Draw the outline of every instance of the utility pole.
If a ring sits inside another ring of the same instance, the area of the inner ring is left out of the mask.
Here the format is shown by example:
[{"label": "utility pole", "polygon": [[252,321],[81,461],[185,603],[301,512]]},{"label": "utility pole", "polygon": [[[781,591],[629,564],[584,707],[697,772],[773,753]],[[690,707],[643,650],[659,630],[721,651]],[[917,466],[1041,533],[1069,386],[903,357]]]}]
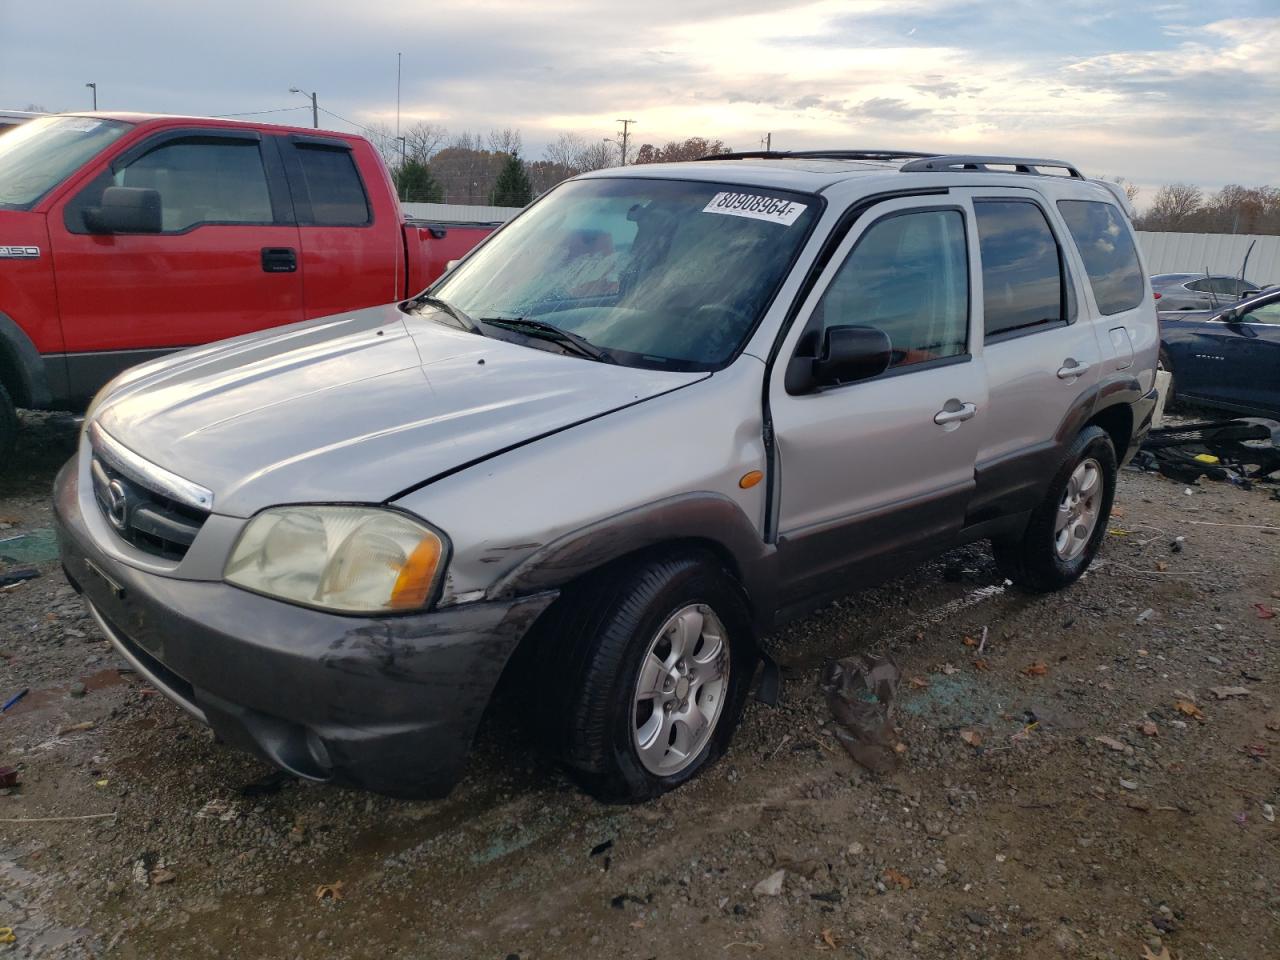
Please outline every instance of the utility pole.
[{"label": "utility pole", "polygon": [[92,108],[95,112],[98,110],[97,91],[97,87],[96,82],[89,82],[84,85],[92,90]]},{"label": "utility pole", "polygon": [[765,148],[766,152],[771,152],[771,132],[766,134],[766,143]]},{"label": "utility pole", "polygon": [[622,125],[621,141],[620,145],[621,153],[621,165],[625,166],[627,162],[629,131],[629,126],[637,122],[633,119],[620,119],[616,121]]},{"label": "utility pole", "polygon": [[290,88],[290,92],[297,93],[309,98],[311,102],[313,121],[313,128],[318,129],[319,125],[318,120],[318,113],[317,96],[316,92],[307,93],[299,88]]}]

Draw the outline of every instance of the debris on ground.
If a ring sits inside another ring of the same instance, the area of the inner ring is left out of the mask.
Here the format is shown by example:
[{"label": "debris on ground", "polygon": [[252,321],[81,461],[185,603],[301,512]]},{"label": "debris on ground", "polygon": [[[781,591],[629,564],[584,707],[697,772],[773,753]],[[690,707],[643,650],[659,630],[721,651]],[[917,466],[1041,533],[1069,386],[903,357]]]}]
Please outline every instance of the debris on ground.
[{"label": "debris on ground", "polygon": [[836,722],[835,737],[856,762],[876,773],[889,773],[898,766],[891,716],[901,672],[892,657],[865,654],[828,662],[823,682],[829,709]]},{"label": "debris on ground", "polygon": [[1155,471],[1178,482],[1195,484],[1202,475],[1214,481],[1226,481],[1248,490],[1257,482],[1273,481],[1280,470],[1280,422],[1261,418],[1246,417],[1229,420],[1199,421],[1150,430],[1133,462],[1134,468]]},{"label": "debris on ground", "polygon": [[321,901],[328,900],[338,901],[344,899],[343,892],[344,881],[335,881],[335,882],[319,885],[316,890],[315,895],[316,899]]},{"label": "debris on ground", "polygon": [[233,820],[237,817],[238,809],[236,804],[220,799],[215,798],[208,801],[198,810],[195,816],[200,819],[214,819],[225,822]]},{"label": "debris on ground", "polygon": [[34,568],[18,568],[0,573],[0,587],[6,587],[15,586],[22,582],[39,578],[41,575],[39,571]]},{"label": "debris on ground", "polygon": [[6,712],[13,707],[25,697],[29,692],[29,688],[24,688],[13,695],[0,706],[0,713]]},{"label": "debris on ground", "polygon": [[779,869],[770,874],[755,885],[753,889],[753,894],[758,897],[771,897],[781,895],[786,874],[786,869]]}]

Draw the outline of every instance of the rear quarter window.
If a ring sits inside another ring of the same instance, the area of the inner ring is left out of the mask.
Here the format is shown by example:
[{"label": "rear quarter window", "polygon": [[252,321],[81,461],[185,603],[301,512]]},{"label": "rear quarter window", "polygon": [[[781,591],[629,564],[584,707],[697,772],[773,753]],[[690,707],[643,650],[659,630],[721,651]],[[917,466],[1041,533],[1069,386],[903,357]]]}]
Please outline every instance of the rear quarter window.
[{"label": "rear quarter window", "polygon": [[1058,208],[1079,251],[1099,310],[1103,315],[1111,315],[1135,308],[1143,302],[1144,286],[1141,269],[1131,232],[1119,210],[1112,204],[1099,201],[1062,200],[1058,202]]},{"label": "rear quarter window", "polygon": [[296,149],[310,201],[311,209],[310,225],[325,226],[359,226],[371,223],[371,214],[366,194],[350,150],[299,144]]}]

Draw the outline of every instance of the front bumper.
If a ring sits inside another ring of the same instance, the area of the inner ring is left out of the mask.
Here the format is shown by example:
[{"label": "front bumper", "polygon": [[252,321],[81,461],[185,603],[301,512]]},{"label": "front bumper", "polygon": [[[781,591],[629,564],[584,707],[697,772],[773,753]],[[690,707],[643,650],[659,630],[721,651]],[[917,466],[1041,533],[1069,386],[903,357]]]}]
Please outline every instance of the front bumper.
[{"label": "front bumper", "polygon": [[458,779],[478,723],[508,658],[536,618],[555,599],[555,592],[411,615],[378,618],[341,616],[303,608],[246,592],[220,582],[181,580],[142,571],[117,560],[97,546],[84,520],[74,457],[55,480],[55,520],[65,572],[112,643],[159,690],[213,729],[227,743],[257,753],[298,776],[353,785],[400,797],[444,796]]}]

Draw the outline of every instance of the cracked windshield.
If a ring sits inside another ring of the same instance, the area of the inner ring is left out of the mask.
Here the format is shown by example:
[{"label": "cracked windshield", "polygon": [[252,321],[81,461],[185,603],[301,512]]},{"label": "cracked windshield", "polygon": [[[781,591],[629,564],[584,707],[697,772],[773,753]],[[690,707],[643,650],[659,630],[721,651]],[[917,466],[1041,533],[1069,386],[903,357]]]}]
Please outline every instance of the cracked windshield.
[{"label": "cracked windshield", "polygon": [[528,211],[433,289],[432,294],[478,321],[540,321],[577,335],[619,364],[693,370],[718,368],[730,359],[752,331],[808,233],[820,205],[816,197],[784,191],[714,183],[632,178],[605,178],[567,183]]}]

